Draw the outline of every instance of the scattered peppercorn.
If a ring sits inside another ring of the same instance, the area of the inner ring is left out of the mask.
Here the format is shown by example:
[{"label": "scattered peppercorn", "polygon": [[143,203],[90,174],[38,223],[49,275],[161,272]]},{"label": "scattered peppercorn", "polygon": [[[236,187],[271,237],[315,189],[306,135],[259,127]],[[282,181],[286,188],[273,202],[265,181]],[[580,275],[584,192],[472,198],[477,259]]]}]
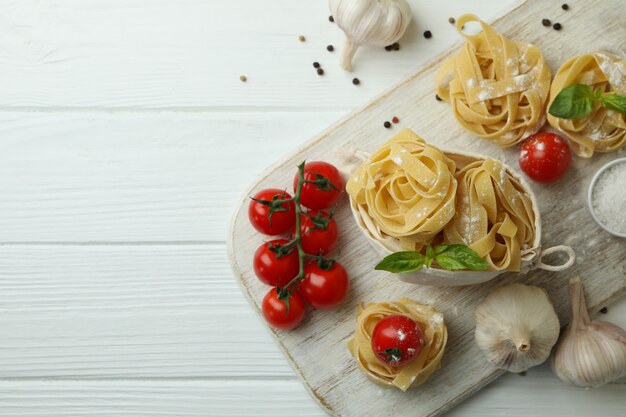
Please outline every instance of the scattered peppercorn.
[{"label": "scattered peppercorn", "polygon": [[332,45],[328,45],[326,49],[330,52],[334,51],[334,47]]},{"label": "scattered peppercorn", "polygon": [[562,29],[562,25],[560,23],[556,23],[553,25],[553,29],[559,31]]},{"label": "scattered peppercorn", "polygon": [[318,68],[320,68],[320,64],[317,62],[313,62],[313,67],[317,69]]},{"label": "scattered peppercorn", "polygon": [[302,35],[300,35],[299,34],[298,39],[300,42],[305,42],[306,38]]},{"label": "scattered peppercorn", "polygon": [[360,80],[357,78],[353,78],[352,82],[354,85],[358,85],[360,84]]},{"label": "scattered peppercorn", "polygon": [[396,51],[398,51],[400,48],[400,46],[397,42],[392,45],[393,46],[393,50]]},{"label": "scattered peppercorn", "polygon": [[543,20],[542,18],[542,25],[546,27],[552,26],[551,25],[551,21],[548,19],[544,18]]},{"label": "scattered peppercorn", "polygon": [[565,4],[562,5],[561,8],[566,11],[569,10],[569,5],[565,3]]},{"label": "scattered peppercorn", "polygon": [[387,51],[391,51],[394,47],[393,45],[388,45],[383,48]]},{"label": "scattered peppercorn", "polygon": [[334,22],[334,19],[332,15],[331,14],[328,18],[328,19],[330,22]]},{"label": "scattered peppercorn", "polygon": [[394,116],[392,119],[392,121],[395,125],[396,124],[400,121],[399,120],[398,118]]},{"label": "scattered peppercorn", "polygon": [[454,17],[450,17],[448,20],[448,21],[450,24],[454,24],[455,23],[455,19]]},{"label": "scattered peppercorn", "polygon": [[384,123],[384,127],[386,128],[390,128],[391,127],[391,123],[389,121],[385,121]]},{"label": "scattered peppercorn", "polygon": [[527,375],[527,371],[523,371],[518,374],[521,376],[525,376]]},{"label": "scattered peppercorn", "polygon": [[245,82],[247,81],[247,77],[245,75],[241,75],[240,77],[240,81]]},{"label": "scattered peppercorn", "polygon": [[324,70],[322,68],[318,68],[317,70],[317,74],[321,76],[322,75],[324,74]]},{"label": "scattered peppercorn", "polygon": [[608,312],[608,311],[607,307],[605,307],[601,309],[600,312],[600,313],[605,314],[609,313]]},{"label": "scattered peppercorn", "polygon": [[438,101],[442,101],[441,97],[437,95],[436,96],[436,100]]},{"label": "scattered peppercorn", "polygon": [[430,39],[432,36],[432,35],[431,31],[428,30],[424,32],[423,35],[426,39]]}]

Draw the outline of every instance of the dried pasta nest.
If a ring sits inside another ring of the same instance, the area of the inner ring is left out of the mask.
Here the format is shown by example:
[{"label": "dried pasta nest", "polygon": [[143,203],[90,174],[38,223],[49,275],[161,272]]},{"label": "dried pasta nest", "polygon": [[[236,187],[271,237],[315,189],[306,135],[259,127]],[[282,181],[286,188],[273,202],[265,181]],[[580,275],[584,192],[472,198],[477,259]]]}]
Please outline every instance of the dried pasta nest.
[{"label": "dried pasta nest", "polygon": [[[395,155],[407,155],[403,147],[414,142],[425,148],[424,140],[407,128],[394,137],[369,159],[363,162],[350,179],[346,187],[350,198],[351,209],[358,225],[374,248],[383,257],[400,250],[413,250],[422,251],[425,246],[446,243],[465,244],[477,252],[489,265],[489,271],[450,271],[437,268],[435,264],[415,272],[398,275],[399,279],[413,283],[450,286],[475,284],[486,281],[505,271],[517,271],[526,272],[533,267],[552,268],[540,262],[541,244],[541,225],[538,205],[532,192],[525,182],[499,161],[484,156],[458,151],[443,151],[436,148],[448,170],[444,175],[447,179],[445,190],[455,190],[452,213],[447,212],[448,196],[437,205],[443,213],[433,211],[427,216],[421,216],[410,206],[405,207],[392,200],[392,194],[377,192],[382,187],[387,186],[390,181],[386,178],[394,172],[393,179],[406,177],[415,168],[403,166],[406,159],[396,159]],[[419,218],[421,222],[414,226],[419,229],[422,223],[429,224],[436,218],[437,227],[424,237],[419,235],[396,235],[380,222],[380,216],[376,213],[379,207],[384,207],[386,216],[403,225],[402,217]],[[410,186],[403,190],[403,199],[408,201],[412,192],[421,196],[425,193],[422,182],[405,180]],[[567,252],[570,258],[565,265],[553,268],[569,267],[573,262],[574,253],[568,248],[558,247]],[[427,165],[434,169],[438,164],[430,160]],[[377,169],[384,169],[385,175],[378,175]],[[381,154],[387,162],[379,164]],[[363,198],[366,189],[371,198]]]},{"label": "dried pasta nest", "polygon": [[[432,307],[419,304],[409,299],[401,299],[396,302],[373,303],[366,306],[361,305],[358,310],[355,337],[348,342],[348,347],[358,366],[371,381],[384,386],[395,387],[403,391],[424,383],[440,366],[448,336],[443,316]],[[377,323],[386,316],[397,314],[407,316],[417,322],[423,332],[425,343],[423,349],[416,358],[404,366],[395,368],[383,363],[376,358],[371,346],[371,335]]]},{"label": "dried pasta nest", "polygon": [[[626,115],[603,107],[597,106],[586,118],[575,120],[561,119],[548,114],[548,121],[552,127],[561,131],[566,135],[574,152],[579,156],[587,158],[592,156],[594,152],[609,152],[617,150],[626,145]],[[615,93],[626,95],[626,60],[608,52],[597,51],[576,56],[567,61],[557,72],[550,91],[550,105],[563,89],[573,84],[583,84],[591,86],[593,90],[599,89],[605,93]]]},{"label": "dried pasta nest", "polygon": [[[465,129],[477,136],[495,141],[503,147],[512,146],[528,136],[537,132],[545,122],[546,106],[550,85],[551,73],[538,47],[528,43],[511,41],[474,15],[467,14],[460,17],[456,23],[457,30],[467,41],[457,55],[444,62],[436,74],[437,92],[442,99],[451,104],[455,116]],[[483,30],[475,35],[464,34],[462,28],[470,22],[478,22]]]}]

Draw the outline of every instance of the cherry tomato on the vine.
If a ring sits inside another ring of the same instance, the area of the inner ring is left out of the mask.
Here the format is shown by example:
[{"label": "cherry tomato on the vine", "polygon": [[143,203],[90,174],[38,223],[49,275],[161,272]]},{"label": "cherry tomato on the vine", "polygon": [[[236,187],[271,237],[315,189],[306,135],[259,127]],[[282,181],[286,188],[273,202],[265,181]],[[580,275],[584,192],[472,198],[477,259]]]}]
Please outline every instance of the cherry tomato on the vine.
[{"label": "cherry tomato on the vine", "polygon": [[524,173],[532,179],[539,182],[546,183],[553,182],[561,178],[569,168],[571,157],[570,149],[566,141],[560,136],[552,133],[542,132],[531,136],[524,142],[521,148],[519,162],[520,166]]},{"label": "cherry tomato on the vine", "polygon": [[300,292],[305,301],[314,308],[321,309],[330,309],[336,307],[344,301],[349,291],[349,277],[344,267],[335,261],[330,268],[326,269],[322,268],[315,262],[311,262],[304,266],[305,278],[300,285]]},{"label": "cherry tomato on the vine", "polygon": [[[338,230],[336,222],[327,212],[313,210],[306,213],[301,214],[300,219],[300,234],[302,247],[305,253],[315,255],[322,254],[326,254],[333,250],[336,244],[338,236]],[[293,235],[295,235],[295,226],[293,230]]]},{"label": "cherry tomato on the vine", "polygon": [[269,235],[278,235],[286,233],[290,231],[295,223],[295,205],[293,201],[279,203],[274,199],[288,199],[292,196],[280,189],[265,189],[256,193],[252,198],[249,205],[248,212],[249,219],[254,228],[261,233]]},{"label": "cherry tomato on the vine", "polygon": [[399,367],[411,361],[417,357],[421,351],[424,345],[424,339],[422,331],[418,324],[412,319],[403,315],[390,315],[380,320],[376,325],[372,333],[371,346],[374,353],[379,360],[384,363],[393,367]]},{"label": "cherry tomato on the vine", "polygon": [[[285,330],[289,330],[295,328],[303,319],[305,315],[305,305],[301,297],[295,292],[289,295],[287,300],[282,300],[278,298],[278,294],[276,288],[271,288],[262,301],[262,310],[265,318],[268,323],[275,328]],[[286,301],[289,303],[289,308],[287,309]]]},{"label": "cherry tomato on the vine", "polygon": [[[314,161],[305,163],[304,172],[304,177],[305,181],[319,181],[319,184],[307,183],[303,184],[300,200],[300,204],[310,209],[324,209],[333,206],[339,199],[344,188],[344,181],[338,169],[329,163],[318,161]],[[297,173],[293,182],[295,191],[299,182]],[[318,175],[324,177],[326,180],[318,178]]]},{"label": "cherry tomato on the vine", "polygon": [[256,276],[263,282],[272,286],[281,286],[286,284],[299,273],[299,257],[296,249],[292,248],[291,252],[287,253],[281,253],[280,257],[277,256],[277,252],[285,252],[278,249],[276,249],[277,245],[283,246],[290,242],[284,239],[277,239],[266,242],[259,246],[254,255],[253,265]]}]

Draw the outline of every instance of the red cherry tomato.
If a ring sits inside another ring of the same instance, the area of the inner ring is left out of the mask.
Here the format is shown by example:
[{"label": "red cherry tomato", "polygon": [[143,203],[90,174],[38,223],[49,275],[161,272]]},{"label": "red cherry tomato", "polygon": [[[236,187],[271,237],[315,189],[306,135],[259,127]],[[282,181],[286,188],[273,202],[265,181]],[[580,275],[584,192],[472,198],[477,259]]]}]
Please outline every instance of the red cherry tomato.
[{"label": "red cherry tomato", "polygon": [[[332,217],[327,223],[325,229],[321,229],[322,225],[315,226],[320,220],[311,218],[310,216],[320,217],[327,220],[330,216],[329,213],[312,210],[305,214],[301,214],[300,220],[301,244],[304,252],[312,255],[325,254],[329,253],[335,247],[338,236],[338,230],[336,222]],[[295,235],[295,226],[292,233]]]},{"label": "red cherry tomato", "polygon": [[[307,181],[315,181],[317,178],[316,174],[325,177],[331,183],[321,189],[315,184],[307,183],[303,184],[300,200],[300,204],[310,209],[324,209],[333,206],[339,199],[344,188],[343,178],[337,168],[330,164],[325,162],[316,161],[306,163],[304,169],[304,179]],[[298,180],[297,173],[294,179],[294,190],[297,190]]]},{"label": "red cherry tomato", "polygon": [[401,315],[390,315],[380,320],[375,327],[372,333],[371,345],[374,353],[379,360],[384,363],[393,367],[399,367],[411,361],[417,357],[423,348],[424,343],[424,339],[422,331],[418,324],[409,317]]},{"label": "red cherry tomato", "polygon": [[342,303],[348,294],[349,288],[349,280],[348,275],[344,267],[336,261],[329,269],[323,269],[316,262],[311,262],[305,266],[305,278],[300,285],[300,292],[305,301],[314,308],[321,309],[330,309],[335,307]]},{"label": "red cherry tomato", "polygon": [[278,235],[286,233],[291,229],[295,223],[295,205],[293,201],[275,205],[278,210],[273,212],[270,218],[270,206],[254,200],[259,200],[272,201],[275,197],[281,199],[288,199],[292,197],[281,189],[264,189],[255,194],[249,204],[248,213],[249,219],[253,227],[261,233],[269,235]]},{"label": "red cherry tomato", "polygon": [[270,248],[276,245],[285,245],[290,241],[283,239],[277,239],[262,244],[256,251],[253,260],[253,265],[256,276],[263,282],[272,286],[285,285],[299,273],[299,259],[297,250],[293,249],[290,253],[277,257],[277,253]]},{"label": "red cherry tomato", "polygon": [[268,323],[275,328],[285,330],[289,330],[295,328],[303,319],[305,315],[305,305],[301,297],[297,293],[293,293],[288,297],[289,307],[288,312],[285,301],[279,299],[276,288],[271,288],[262,301],[262,311],[265,318]]},{"label": "red cherry tomato", "polygon": [[546,183],[553,182],[561,178],[569,168],[571,157],[570,149],[566,141],[560,136],[552,133],[542,132],[531,136],[524,142],[521,148],[519,162],[520,166],[524,173],[532,179],[539,182]]}]

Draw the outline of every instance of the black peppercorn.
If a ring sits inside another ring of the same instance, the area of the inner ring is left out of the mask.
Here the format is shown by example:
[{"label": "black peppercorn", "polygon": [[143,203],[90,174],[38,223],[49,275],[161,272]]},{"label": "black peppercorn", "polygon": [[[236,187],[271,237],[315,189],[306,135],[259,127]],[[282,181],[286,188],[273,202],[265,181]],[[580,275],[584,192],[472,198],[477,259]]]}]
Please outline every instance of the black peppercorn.
[{"label": "black peppercorn", "polygon": [[391,127],[391,123],[389,121],[385,121],[384,123],[384,127],[386,128],[390,128]]},{"label": "black peppercorn", "polygon": [[317,74],[321,76],[322,75],[324,74],[324,70],[322,68],[318,68],[317,70]]},{"label": "black peppercorn", "polygon": [[441,97],[437,95],[436,96],[436,100],[438,101],[442,101]]},{"label": "black peppercorn", "polygon": [[600,312],[600,313],[605,314],[609,313],[608,312],[608,311],[607,307],[605,307],[601,309]]},{"label": "black peppercorn", "polygon": [[563,10],[567,11],[569,9],[569,5],[568,4],[564,4],[561,6]]},{"label": "black peppercorn", "polygon": [[387,51],[391,51],[392,50],[394,46],[392,45],[388,45],[383,48]]},{"label": "black peppercorn", "polygon": [[424,32],[423,35],[426,39],[430,39],[432,36],[432,35],[431,31],[428,30]]},{"label": "black peppercorn", "polygon": [[360,80],[357,78],[353,78],[352,82],[354,85],[358,85],[360,84]]},{"label": "black peppercorn", "polygon": [[320,68],[320,64],[317,62],[313,62],[313,67],[316,68]]},{"label": "black peppercorn", "polygon": [[332,15],[331,14],[328,18],[328,19],[330,22],[334,22],[334,19]]},{"label": "black peppercorn", "polygon": [[544,19],[546,18],[542,19],[542,25],[546,27],[552,26],[551,25],[551,21],[548,19]]},{"label": "black peppercorn", "polygon": [[553,29],[559,31],[562,29],[562,25],[560,23],[556,23],[553,25]]},{"label": "black peppercorn", "polygon": [[330,52],[334,51],[334,47],[332,45],[328,45],[326,49]]},{"label": "black peppercorn", "polygon": [[448,21],[450,24],[454,24],[455,22],[455,21],[454,17],[450,17],[448,20]]},{"label": "black peppercorn", "polygon": [[393,46],[393,49],[394,51],[398,51],[400,49],[400,45],[398,43],[395,43],[391,46]]}]

